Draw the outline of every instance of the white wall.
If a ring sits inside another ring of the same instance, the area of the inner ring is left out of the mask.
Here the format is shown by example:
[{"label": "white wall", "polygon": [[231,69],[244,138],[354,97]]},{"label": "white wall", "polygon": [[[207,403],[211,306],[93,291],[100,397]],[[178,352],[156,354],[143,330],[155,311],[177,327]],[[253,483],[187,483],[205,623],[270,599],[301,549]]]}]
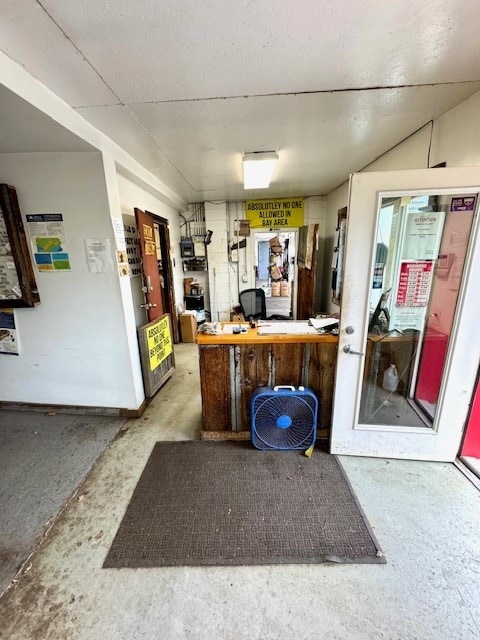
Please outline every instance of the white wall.
[{"label": "white wall", "polygon": [[213,232],[210,243],[207,247],[208,264],[209,308],[212,321],[229,321],[232,303],[231,292],[230,272],[231,268],[228,263],[227,252],[227,242],[229,226],[226,203],[205,203],[205,215],[206,227]]},{"label": "white wall", "polygon": [[[23,217],[29,213],[63,213],[72,269],[67,272],[35,273],[42,304],[34,308],[18,309],[15,313],[20,349],[20,356],[0,355],[1,400],[11,402],[137,409],[143,399],[143,392],[138,385],[138,370],[134,371],[130,356],[118,273],[115,260],[115,240],[112,225],[101,153],[16,154],[0,156],[0,180],[16,187]],[[105,273],[91,274],[85,258],[84,239],[107,239],[111,242],[112,269]]]},{"label": "white wall", "polygon": [[[433,131],[430,123],[405,141],[364,169],[364,171],[382,171],[412,169],[424,169],[428,167],[428,156],[430,167],[445,161],[448,167],[480,165],[480,128],[478,124],[480,117],[480,91],[456,107],[434,122]],[[328,311],[338,311],[338,307],[331,302],[330,281],[333,242],[338,210],[348,204],[348,181],[327,195],[326,242],[326,248],[324,264],[324,296],[328,302]]]},{"label": "white wall", "polygon": [[447,161],[447,166],[472,166],[480,164],[480,128],[479,124],[480,114],[480,91],[443,116],[435,123],[432,147],[432,165],[443,161]]}]

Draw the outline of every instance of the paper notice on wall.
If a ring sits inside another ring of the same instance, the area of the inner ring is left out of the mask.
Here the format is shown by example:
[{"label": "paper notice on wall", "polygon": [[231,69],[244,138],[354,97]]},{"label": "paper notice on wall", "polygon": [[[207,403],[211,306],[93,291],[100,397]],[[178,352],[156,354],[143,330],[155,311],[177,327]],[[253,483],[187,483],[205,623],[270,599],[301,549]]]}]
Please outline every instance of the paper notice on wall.
[{"label": "paper notice on wall", "polygon": [[405,231],[402,255],[402,260],[437,260],[443,230],[444,218],[444,212],[413,212],[408,214]]},{"label": "paper notice on wall", "polygon": [[121,250],[126,248],[126,244],[125,239],[123,218],[112,218],[112,224],[115,236],[117,250]]},{"label": "paper notice on wall", "polygon": [[26,216],[27,226],[35,264],[38,270],[42,272],[51,271],[66,271],[71,270],[70,260],[63,219],[63,215],[58,213],[50,214],[29,214]]},{"label": "paper notice on wall", "polygon": [[113,271],[113,263],[110,248],[110,239],[84,239],[87,262],[90,273],[104,273]]},{"label": "paper notice on wall", "polygon": [[0,353],[15,355],[19,354],[17,335],[15,321],[14,310],[5,308],[5,309],[0,310]]}]

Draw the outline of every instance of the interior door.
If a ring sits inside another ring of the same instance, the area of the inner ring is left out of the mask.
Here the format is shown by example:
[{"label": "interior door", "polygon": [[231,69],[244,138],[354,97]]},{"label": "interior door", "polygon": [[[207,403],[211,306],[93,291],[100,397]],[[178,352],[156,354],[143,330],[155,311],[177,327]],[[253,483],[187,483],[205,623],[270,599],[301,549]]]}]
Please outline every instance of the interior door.
[{"label": "interior door", "polygon": [[458,452],[479,364],[478,318],[480,314],[477,277],[480,272],[480,251],[478,245],[478,206],[480,186],[480,169],[476,167],[356,174],[351,177],[341,299],[341,315],[331,441],[331,453],[442,461],[453,461]]},{"label": "interior door", "polygon": [[162,301],[164,312],[170,314],[170,320],[174,343],[179,343],[177,314],[175,300],[173,274],[172,261],[170,251],[170,237],[169,233],[168,220],[151,214],[147,210],[146,214],[151,215],[154,221],[154,227],[157,245],[158,270],[160,278],[160,285],[162,296]]},{"label": "interior door", "polygon": [[300,228],[299,233],[299,242],[297,258],[298,269],[297,278],[297,299],[296,318],[300,320],[315,317],[318,310],[319,302],[318,295],[319,287],[318,272],[321,267],[322,256],[318,246],[318,225],[309,225]]},{"label": "interior door", "polygon": [[163,316],[165,312],[163,304],[157,254],[157,244],[155,238],[154,220],[150,215],[135,207],[135,215],[138,232],[143,284],[143,288],[145,296],[145,301],[144,305],[147,313],[148,323]]}]

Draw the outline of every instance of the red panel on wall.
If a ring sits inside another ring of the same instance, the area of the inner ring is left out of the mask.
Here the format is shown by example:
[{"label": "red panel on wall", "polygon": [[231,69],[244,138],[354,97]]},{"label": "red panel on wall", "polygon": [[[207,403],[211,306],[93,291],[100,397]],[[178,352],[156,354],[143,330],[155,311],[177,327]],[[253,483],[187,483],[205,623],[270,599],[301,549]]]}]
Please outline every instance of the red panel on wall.
[{"label": "red panel on wall", "polygon": [[430,403],[437,404],[448,342],[448,336],[444,334],[428,328],[425,336],[422,353],[419,366],[415,395],[415,399],[428,401]]},{"label": "red panel on wall", "polygon": [[477,381],[476,391],[474,395],[473,402],[470,414],[465,438],[461,452],[461,456],[469,456],[477,458],[480,458],[480,386]]}]

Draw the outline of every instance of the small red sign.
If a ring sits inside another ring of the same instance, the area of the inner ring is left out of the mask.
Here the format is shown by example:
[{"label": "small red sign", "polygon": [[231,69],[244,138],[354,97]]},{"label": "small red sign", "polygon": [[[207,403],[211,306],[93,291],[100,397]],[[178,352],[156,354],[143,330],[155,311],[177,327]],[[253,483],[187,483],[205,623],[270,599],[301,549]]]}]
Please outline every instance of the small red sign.
[{"label": "small red sign", "polygon": [[397,292],[396,305],[400,307],[423,307],[427,306],[433,269],[433,261],[413,261],[411,262],[402,262],[401,265],[399,283]]}]

